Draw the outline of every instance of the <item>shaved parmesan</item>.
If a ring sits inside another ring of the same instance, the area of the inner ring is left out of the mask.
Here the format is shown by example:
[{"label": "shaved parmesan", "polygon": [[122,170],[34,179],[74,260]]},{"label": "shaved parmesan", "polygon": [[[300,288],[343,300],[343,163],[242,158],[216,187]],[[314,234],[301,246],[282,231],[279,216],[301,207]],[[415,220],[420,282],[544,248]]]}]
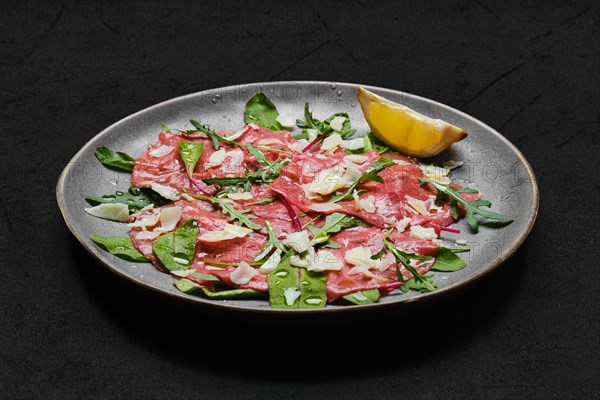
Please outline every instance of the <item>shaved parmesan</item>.
[{"label": "shaved parmesan", "polygon": [[221,165],[225,159],[226,155],[226,151],[223,149],[219,149],[210,155],[208,161],[204,166],[205,170]]},{"label": "shaved parmesan", "polygon": [[340,145],[341,145],[343,141],[341,137],[338,133],[334,133],[324,139],[321,145],[321,151],[330,154]]},{"label": "shaved parmesan", "polygon": [[362,175],[361,171],[355,167],[349,165],[346,167],[346,171],[343,177],[345,187],[349,187],[353,184],[359,180]]},{"label": "shaved parmesan", "polygon": [[301,139],[296,142],[292,144],[288,144],[288,148],[293,151],[297,153],[303,153],[303,149],[309,144],[308,140],[304,139]]},{"label": "shaved parmesan", "polygon": [[411,222],[411,218],[408,218],[406,217],[396,223],[395,226],[397,230],[399,233],[404,232],[410,223]]},{"label": "shaved parmesan", "polygon": [[336,203],[313,203],[309,205],[309,207],[312,211],[321,212],[327,212],[341,209],[343,207]]},{"label": "shaved parmesan", "polygon": [[207,265],[204,267],[206,270],[210,270],[221,271],[225,269],[225,268],[217,266]]},{"label": "shaved parmesan", "polygon": [[271,273],[279,264],[281,260],[281,255],[282,251],[278,248],[267,260],[267,261],[260,266],[260,272],[265,275]]},{"label": "shaved parmesan", "polygon": [[253,198],[251,193],[249,192],[243,192],[241,193],[231,193],[227,194],[227,197],[230,199],[235,201],[240,200],[249,200]]},{"label": "shaved parmesan", "polygon": [[291,233],[284,239],[282,243],[287,246],[295,250],[296,252],[301,253],[309,249],[310,240],[308,235],[308,231],[302,230],[304,231]]},{"label": "shaved parmesan", "polygon": [[360,199],[357,191],[355,189],[353,192],[353,196],[355,204],[355,210],[363,210],[369,213],[374,213],[375,211],[375,197],[371,195],[369,196],[365,199]]},{"label": "shaved parmesan", "polygon": [[229,136],[224,136],[225,139],[230,141],[238,139],[240,137],[249,130],[249,127],[247,126],[233,133]]},{"label": "shaved parmesan", "polygon": [[326,195],[344,187],[345,187],[345,181],[343,177],[345,171],[343,167],[339,166],[335,166],[335,167],[323,170],[317,174],[315,180],[306,187],[303,184],[302,186],[306,193],[308,188],[308,195],[312,193],[313,197],[315,194]]},{"label": "shaved parmesan", "polygon": [[361,165],[365,163],[365,162],[369,160],[369,157],[361,155],[355,154],[351,154],[353,155],[348,155],[343,158],[343,161],[350,164],[357,164]]},{"label": "shaved parmesan", "polygon": [[88,208],[84,208],[84,211],[91,215],[101,218],[111,220],[123,222],[127,222],[129,215],[129,210],[127,204],[115,203],[104,203],[93,207]]},{"label": "shaved parmesan", "polygon": [[132,223],[129,223],[128,226],[133,227],[142,227],[144,228],[153,226],[157,224],[159,220],[159,215],[157,214],[152,214],[140,219],[139,219]]},{"label": "shaved parmesan", "polygon": [[361,274],[367,277],[375,279],[381,282],[386,282],[387,280],[386,278],[380,277],[371,272],[367,267],[363,266],[356,266],[352,268],[351,268],[349,272],[348,272],[350,275],[355,274]]},{"label": "shaved parmesan", "polygon": [[166,199],[171,200],[178,200],[180,197],[179,192],[177,189],[167,186],[154,182],[148,181],[140,183],[143,185],[149,185],[151,188],[153,190]]},{"label": "shaved parmesan", "polygon": [[316,252],[311,248],[307,256],[307,260],[310,265],[306,268],[310,271],[321,272],[328,270],[331,271],[338,271],[342,269],[343,265],[337,257],[331,252],[323,250]]},{"label": "shaved parmesan", "polygon": [[174,148],[175,147],[165,145],[161,145],[161,146],[149,152],[148,154],[154,157],[161,157],[165,155],[170,153]]},{"label": "shaved parmesan", "polygon": [[161,227],[155,229],[155,231],[162,232],[168,232],[174,230],[181,217],[181,207],[177,206],[164,208],[160,211],[159,217],[159,221],[161,222]]},{"label": "shaved parmesan", "polygon": [[429,216],[430,214],[424,201],[420,200],[417,199],[408,195],[405,195],[405,198],[408,204],[415,210],[420,214],[425,216]]},{"label": "shaved parmesan", "polygon": [[442,162],[442,166],[447,169],[451,170],[459,167],[463,165],[464,165],[464,163],[459,161],[451,160],[448,161],[443,163]]},{"label": "shaved parmesan", "polygon": [[360,138],[349,140],[344,140],[341,144],[340,146],[345,149],[352,150],[356,150],[360,149],[364,147],[364,138],[362,137]]},{"label": "shaved parmesan", "polygon": [[[194,270],[188,269],[186,270],[171,270],[170,273],[179,277],[186,277]],[[187,265],[187,260],[186,263]]]},{"label": "shaved parmesan", "polygon": [[346,120],[346,117],[341,116],[337,116],[333,118],[329,124],[331,128],[335,131],[340,131],[343,129],[343,125]]},{"label": "shaved parmesan", "polygon": [[140,231],[136,236],[137,241],[138,240],[151,240],[156,238],[161,235],[161,232],[157,231]]},{"label": "shaved parmesan", "polygon": [[293,287],[289,287],[284,290],[284,295],[286,303],[288,306],[292,306],[296,300],[300,297],[301,293],[302,292],[298,289]]},{"label": "shaved parmesan", "polygon": [[275,119],[285,128],[292,128],[295,126],[295,122],[294,118],[287,116],[280,115]]},{"label": "shaved parmesan", "polygon": [[206,242],[215,242],[240,238],[244,237],[249,234],[253,230],[239,226],[238,225],[226,224],[222,231],[209,231],[199,236],[198,240]]},{"label": "shaved parmesan", "polygon": [[315,129],[308,129],[306,130],[308,137],[308,142],[311,142],[315,140],[319,134],[319,131]]},{"label": "shaved parmesan", "polygon": [[274,138],[267,138],[265,139],[261,139],[256,143],[260,146],[267,146],[275,144],[278,145],[284,145],[284,144],[281,140]]},{"label": "shaved parmesan", "polygon": [[290,264],[294,266],[299,267],[306,268],[310,266],[310,263],[306,260],[297,255],[294,255],[290,257]]},{"label": "shaved parmesan", "polygon": [[445,168],[439,167],[432,165],[426,165],[422,164],[418,166],[422,171],[426,178],[441,184],[445,185],[451,183],[449,178],[450,170]]},{"label": "shaved parmesan", "polygon": [[437,236],[434,229],[432,228],[424,228],[420,225],[410,226],[410,236],[419,239],[427,240],[431,240],[437,238]]},{"label": "shaved parmesan", "polygon": [[230,278],[232,282],[238,285],[244,285],[248,283],[258,272],[247,263],[242,261],[237,268],[230,274]]}]

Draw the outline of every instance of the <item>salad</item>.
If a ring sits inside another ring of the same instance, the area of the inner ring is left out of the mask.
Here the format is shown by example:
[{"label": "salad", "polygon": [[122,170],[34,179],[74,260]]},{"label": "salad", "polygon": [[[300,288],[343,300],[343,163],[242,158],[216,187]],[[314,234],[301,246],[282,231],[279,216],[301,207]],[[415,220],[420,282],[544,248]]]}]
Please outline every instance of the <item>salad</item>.
[{"label": "salad", "polygon": [[176,288],[187,294],[217,300],[264,297],[273,308],[294,309],[323,308],[329,303],[353,305],[377,302],[382,296],[401,295],[410,290],[425,292],[435,291],[438,275],[463,269],[467,264],[456,253],[470,250],[459,245],[450,246],[439,240],[440,232],[460,233],[449,225],[466,217],[470,230],[477,232],[480,218],[488,218],[502,224],[512,222],[511,217],[490,211],[491,204],[478,191],[451,182],[451,169],[461,166],[456,162],[441,166],[429,165],[392,149],[371,132],[356,132],[347,113],[339,112],[322,120],[317,119],[307,102],[302,118],[295,120],[280,115],[275,105],[261,92],[248,101],[244,114],[245,126],[236,132],[214,129],[196,120],[190,120],[190,129],[180,130],[163,125],[156,141],[138,158],[103,147],[96,148],[96,157],[105,166],[131,172],[131,186],[128,191],[85,197],[90,206],[84,210],[93,216],[128,223],[130,236],[106,238],[93,233],[90,238],[105,251],[132,262],[151,262],[157,269],[173,275]]}]

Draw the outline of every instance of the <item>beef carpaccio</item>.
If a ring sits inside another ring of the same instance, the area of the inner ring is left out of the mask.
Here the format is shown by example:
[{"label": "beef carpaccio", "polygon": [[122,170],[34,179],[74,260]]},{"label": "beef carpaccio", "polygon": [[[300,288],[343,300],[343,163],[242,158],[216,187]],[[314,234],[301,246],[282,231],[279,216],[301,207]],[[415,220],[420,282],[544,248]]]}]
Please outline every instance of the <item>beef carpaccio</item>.
[{"label": "beef carpaccio", "polygon": [[175,275],[176,285],[182,292],[217,299],[232,299],[246,297],[268,297],[272,306],[278,308],[320,308],[331,302],[342,304],[369,304],[384,296],[409,290],[430,291],[436,288],[430,269],[447,272],[463,268],[465,264],[456,254],[439,240],[440,232],[470,211],[464,207],[482,200],[475,190],[464,190],[450,181],[448,169],[421,164],[416,160],[377,145],[374,138],[360,137],[351,129],[348,114],[339,113],[322,122],[309,115],[300,135],[295,137],[276,121],[261,121],[264,127],[249,122],[238,132],[213,130],[194,121],[195,131],[177,131],[164,128],[145,153],[135,159],[131,175],[132,187],[160,195],[161,202],[129,210],[130,240],[136,250],[160,270]]}]

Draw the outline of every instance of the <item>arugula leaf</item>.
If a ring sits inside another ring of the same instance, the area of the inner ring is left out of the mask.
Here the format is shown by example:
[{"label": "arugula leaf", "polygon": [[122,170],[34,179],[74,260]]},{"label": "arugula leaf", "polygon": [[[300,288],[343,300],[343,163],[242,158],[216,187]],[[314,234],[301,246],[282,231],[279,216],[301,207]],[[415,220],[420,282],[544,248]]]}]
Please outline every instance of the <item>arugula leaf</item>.
[{"label": "arugula leaf", "polygon": [[144,256],[136,249],[128,236],[122,237],[103,237],[96,234],[91,234],[90,237],[95,243],[111,254],[128,261],[146,262],[150,262],[150,260]]},{"label": "arugula leaf", "polygon": [[109,149],[106,147],[103,146],[96,148],[95,153],[96,158],[105,166],[114,168],[129,172],[131,172],[133,169],[135,158],[123,152],[116,152]]},{"label": "arugula leaf", "polygon": [[185,192],[189,195],[200,200],[204,200],[220,206],[223,214],[229,216],[228,221],[239,220],[240,225],[244,225],[249,228],[255,230],[259,230],[261,227],[261,225],[251,221],[250,219],[254,219],[258,217],[251,215],[244,215],[252,211],[249,209],[239,210],[235,209],[232,205],[226,202],[219,198],[204,196]]},{"label": "arugula leaf", "polygon": [[202,153],[203,149],[203,143],[197,143],[185,142],[181,141],[179,144],[179,149],[180,155],[183,161],[190,180],[194,180],[193,176],[193,172],[196,165]]},{"label": "arugula leaf", "polygon": [[196,272],[192,272],[188,274],[190,276],[197,279],[208,281],[219,281],[221,280],[217,277],[213,275]]},{"label": "arugula leaf", "polygon": [[333,195],[329,201],[336,203],[340,201],[345,200],[352,198],[352,194],[355,188],[362,182],[371,180],[383,183],[385,181],[377,173],[386,168],[390,166],[395,164],[395,160],[382,157],[372,164],[359,179],[348,188],[344,193],[340,195]]},{"label": "arugula leaf", "polygon": [[366,153],[375,150],[377,150],[380,155],[390,150],[390,148],[382,143],[379,139],[375,137],[371,131],[368,131],[364,138],[364,143],[363,152]]},{"label": "arugula leaf", "polygon": [[265,224],[268,235],[268,239],[265,245],[261,251],[255,256],[254,261],[257,262],[262,260],[268,256],[272,251],[273,249],[278,248],[285,251],[285,246],[279,241],[269,221],[265,219]]},{"label": "arugula leaf", "polygon": [[376,302],[380,297],[380,293],[378,289],[372,289],[370,290],[366,290],[355,292],[342,297],[344,299],[358,305],[370,304]]},{"label": "arugula leaf", "polygon": [[430,269],[438,271],[449,272],[457,271],[465,267],[466,265],[465,261],[454,253],[452,250],[443,247],[439,247],[436,252],[434,266]]},{"label": "arugula leaf", "polygon": [[318,130],[319,134],[323,134],[327,132],[326,127],[323,122],[313,117],[312,113],[309,108],[309,102],[305,103],[304,111],[305,121],[299,120],[296,121],[297,125],[305,129],[313,129]]},{"label": "arugula leaf", "polygon": [[244,116],[246,124],[256,124],[262,127],[277,131],[282,131],[283,129],[282,125],[277,120],[279,114],[275,106],[264,93],[257,93],[247,102],[244,113]]},{"label": "arugula leaf", "polygon": [[128,192],[117,191],[112,195],[104,195],[100,197],[94,196],[89,196],[85,198],[88,203],[95,205],[109,203],[107,204],[118,203],[127,204],[129,209],[130,214],[140,211],[143,208],[149,205],[153,205],[157,207],[165,204],[170,201],[163,198],[155,192],[151,190],[144,190],[131,186]]},{"label": "arugula leaf", "polygon": [[357,131],[351,128],[351,124],[349,115],[344,112],[339,112],[332,115],[322,122],[324,126],[328,131],[332,130],[330,124],[333,119],[337,117],[344,117],[345,120],[343,124],[343,128],[339,131],[335,131],[344,139],[350,137]]},{"label": "arugula leaf", "polygon": [[189,269],[193,260],[195,250],[196,240],[198,236],[198,228],[197,223],[194,218],[189,218],[174,232],[170,232],[160,237],[154,241],[152,247],[154,252],[163,265],[170,270],[184,270]]},{"label": "arugula leaf", "polygon": [[274,202],[278,199],[278,196],[269,196],[271,197],[266,197],[264,198],[253,202],[247,203],[248,206],[266,204],[270,204]]},{"label": "arugula leaf", "polygon": [[[419,256],[415,254],[407,253],[401,251],[394,246],[389,240],[389,238],[394,229],[391,229],[383,238],[383,244],[394,256],[397,262],[396,266],[398,281],[405,283],[400,289],[405,292],[409,290],[434,291],[436,287],[431,280],[431,275],[424,275],[419,273],[410,263],[411,259],[422,261],[430,260],[433,257],[425,256]],[[413,279],[405,282],[398,266],[398,263],[402,264],[413,275]]]},{"label": "arugula leaf", "polygon": [[208,298],[212,300],[222,300],[235,299],[250,298],[265,297],[267,293],[257,291],[250,289],[233,289],[217,291],[214,291],[204,287],[197,283],[185,278],[183,278],[176,281],[175,285],[180,291],[184,293]]},{"label": "arugula leaf", "polygon": [[204,125],[197,121],[192,119],[190,122],[197,130],[195,131],[181,131],[187,135],[200,131],[204,133],[211,138],[213,145],[215,150],[219,150],[219,142],[224,142],[222,143],[237,145],[237,142],[228,140],[217,134],[214,130],[210,130],[206,125]]},{"label": "arugula leaf", "polygon": [[314,236],[309,246],[313,246],[317,244],[326,243],[329,239],[331,234],[339,232],[342,228],[349,228],[359,226],[368,226],[367,223],[356,217],[347,214],[339,213],[333,213],[326,217],[324,225],[320,228],[318,228],[313,225],[309,225],[308,228]]},{"label": "arugula leaf", "polygon": [[502,224],[509,224],[514,221],[512,217],[498,213],[483,209],[480,207],[491,207],[491,202],[487,200],[466,200],[459,194],[464,193],[477,193],[476,190],[469,188],[454,189],[449,185],[444,185],[425,178],[418,178],[421,185],[428,183],[434,186],[438,193],[436,200],[436,205],[442,201],[440,193],[446,194],[449,198],[451,208],[450,213],[455,220],[459,218],[458,211],[458,203],[462,204],[465,208],[467,221],[473,233],[478,233],[479,222],[476,217],[477,214],[489,219],[495,220]]}]

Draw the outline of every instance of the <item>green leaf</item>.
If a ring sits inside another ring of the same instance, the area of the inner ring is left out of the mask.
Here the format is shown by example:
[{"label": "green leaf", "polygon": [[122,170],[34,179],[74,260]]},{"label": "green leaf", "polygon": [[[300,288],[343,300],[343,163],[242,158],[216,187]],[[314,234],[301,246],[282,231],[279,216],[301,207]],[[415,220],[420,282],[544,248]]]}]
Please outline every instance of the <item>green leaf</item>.
[{"label": "green leaf", "polygon": [[376,302],[380,297],[380,291],[377,289],[372,289],[370,290],[366,290],[360,291],[343,296],[343,299],[358,305],[370,304]]},{"label": "green leaf", "polygon": [[163,265],[170,270],[184,270],[189,269],[193,261],[198,230],[197,222],[193,218],[189,218],[174,232],[167,233],[154,241],[152,247],[154,252]]},{"label": "green leaf", "polygon": [[455,220],[459,218],[457,204],[459,203],[465,206],[467,222],[474,233],[478,232],[479,223],[475,215],[478,214],[483,217],[497,221],[502,224],[509,224],[514,221],[512,217],[481,208],[482,207],[491,207],[491,202],[487,200],[466,200],[459,194],[464,193],[476,193],[475,189],[467,188],[463,188],[456,190],[449,185],[444,185],[425,178],[419,178],[421,186],[428,183],[434,186],[438,193],[438,197],[440,192],[448,196],[451,208],[450,210],[451,214]]},{"label": "green leaf", "polygon": [[383,182],[383,178],[376,174],[386,168],[390,166],[395,164],[395,160],[382,157],[372,164],[359,179],[348,188],[344,193],[340,195],[333,195],[329,201],[336,203],[340,201],[345,200],[352,198],[352,194],[355,188],[362,182],[370,180],[379,182]]},{"label": "green leaf", "polygon": [[434,265],[431,269],[436,271],[449,272],[457,271],[465,267],[466,263],[463,259],[458,256],[450,249],[442,247],[439,247],[436,253]]},{"label": "green leaf", "polygon": [[300,272],[300,288],[301,294],[299,303],[299,308],[304,309],[321,308],[325,307],[327,301],[326,290],[326,278],[323,272],[309,271],[304,268],[299,268]]},{"label": "green leaf", "polygon": [[309,108],[309,103],[307,102],[304,109],[305,121],[297,120],[297,125],[304,127],[306,129],[313,129],[317,130],[320,134],[324,134],[329,126],[325,126],[323,122],[313,117],[312,113]]},{"label": "green leaf", "polygon": [[322,122],[326,130],[332,130],[330,124],[332,120],[336,117],[343,117],[347,119],[344,121],[342,130],[336,132],[344,139],[345,139],[353,135],[356,131],[351,128],[351,124],[349,115],[344,112],[339,112],[332,115]]},{"label": "green leaf", "polygon": [[206,134],[212,140],[213,146],[215,150],[219,150],[219,142],[236,145],[237,143],[233,141],[228,140],[217,134],[212,130],[211,130],[206,126],[197,121],[192,119],[190,122],[193,126],[197,128],[197,131],[183,131],[183,133],[188,134],[194,133],[200,131]]},{"label": "green leaf", "polygon": [[[398,281],[404,282],[404,285],[400,289],[406,292],[410,289],[422,291],[435,291],[436,287],[431,280],[431,275],[424,275],[419,273],[410,263],[411,259],[422,261],[430,260],[433,257],[425,256],[419,256],[415,254],[407,253],[400,251],[388,240],[393,230],[392,228],[383,238],[383,243],[394,256],[397,262],[396,266]],[[403,265],[413,275],[413,279],[405,282],[398,267],[398,263]]]},{"label": "green leaf", "polygon": [[124,192],[118,191],[114,194],[110,195],[105,195],[100,197],[94,196],[89,196],[84,199],[92,205],[120,203],[128,205],[130,215],[139,211],[146,206],[153,205],[157,207],[165,204],[170,201],[163,198],[155,192],[151,190],[138,189],[132,186],[129,190],[129,192]]},{"label": "green leaf", "polygon": [[292,304],[288,304],[284,293],[288,290],[295,290],[300,291],[299,287],[300,283],[299,273],[298,269],[290,264],[290,257],[296,253],[291,249],[281,260],[278,266],[266,278],[269,288],[269,295],[270,303],[273,308],[280,308],[287,309],[299,307],[299,296]]},{"label": "green leaf", "polygon": [[265,226],[268,233],[268,239],[265,245],[261,251],[255,256],[254,261],[257,262],[262,260],[268,256],[275,248],[278,248],[284,250],[283,244],[278,240],[277,236],[272,227],[272,226],[268,220],[265,220]]},{"label": "green leaf", "polygon": [[370,130],[364,137],[364,142],[365,144],[363,148],[365,154],[366,153],[375,150],[377,150],[380,155],[391,150],[385,145],[377,138],[374,135]]},{"label": "green leaf", "polygon": [[216,204],[220,206],[223,214],[229,216],[228,222],[229,221],[237,220],[242,226],[244,225],[249,228],[255,230],[261,229],[261,225],[251,221],[250,219],[255,219],[258,217],[251,215],[244,215],[252,211],[248,209],[240,210],[235,209],[232,205],[226,202],[219,198],[199,195],[185,192],[195,198],[211,202],[212,204]]},{"label": "green leaf", "polygon": [[270,204],[276,201],[278,197],[279,196],[269,196],[271,197],[266,197],[262,199],[253,202],[247,203],[246,203],[248,206],[266,204]]},{"label": "green leaf", "polygon": [[109,149],[103,146],[96,148],[95,153],[96,157],[103,165],[114,168],[129,172],[131,172],[133,169],[135,158],[125,153],[121,152],[116,152]]},{"label": "green leaf", "polygon": [[213,275],[196,272],[192,272],[188,275],[194,278],[203,280],[208,281],[219,281],[221,280],[217,277]]},{"label": "green leaf", "polygon": [[283,128],[277,120],[279,114],[275,106],[264,93],[257,93],[247,102],[244,113],[244,116],[246,124],[256,124],[262,127],[277,131],[283,130]]},{"label": "green leaf", "polygon": [[91,240],[111,254],[128,261],[149,262],[150,260],[144,256],[136,249],[128,236],[122,237],[103,237],[96,234],[91,234],[90,236]]},{"label": "green leaf", "polygon": [[180,155],[185,165],[187,173],[191,180],[193,180],[193,172],[196,165],[202,153],[203,149],[203,143],[197,143],[185,142],[181,141],[179,144],[179,149]]},{"label": "green leaf", "polygon": [[327,216],[324,224],[322,227],[318,228],[313,225],[309,225],[308,228],[313,234],[313,238],[310,244],[312,246],[317,244],[326,243],[329,239],[331,234],[339,232],[342,228],[349,228],[359,226],[368,226],[367,223],[356,217],[342,213],[334,213]]},{"label": "green leaf", "polygon": [[233,289],[214,291],[204,287],[199,284],[188,279],[183,278],[176,281],[175,286],[182,292],[188,294],[202,297],[206,297],[212,300],[227,300],[232,299],[255,298],[264,297],[268,294],[265,292],[261,292],[250,289]]}]

